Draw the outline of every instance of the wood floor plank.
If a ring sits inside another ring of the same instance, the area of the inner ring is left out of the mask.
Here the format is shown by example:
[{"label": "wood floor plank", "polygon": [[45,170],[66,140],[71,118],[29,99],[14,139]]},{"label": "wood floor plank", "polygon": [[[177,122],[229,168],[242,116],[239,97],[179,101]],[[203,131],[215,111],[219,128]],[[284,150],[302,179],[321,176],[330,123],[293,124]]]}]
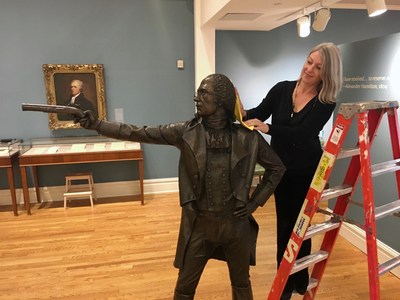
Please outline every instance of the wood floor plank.
[{"label": "wood floor plank", "polygon": [[[173,265],[181,213],[177,193],[159,195],[145,195],[145,206],[129,198],[99,199],[93,210],[87,200],[72,200],[65,211],[62,202],[46,203],[33,206],[31,216],[25,215],[23,210],[19,217],[14,216],[12,210],[7,211],[2,206],[0,213],[0,299],[123,299],[156,300],[171,299],[178,271]],[[316,299],[342,300],[369,299],[367,264],[366,256],[344,239],[339,237],[324,276]],[[255,216],[260,226],[257,254],[257,266],[251,268],[251,278],[255,300],[266,299],[276,272],[275,254],[276,250],[276,226],[274,202],[272,198],[264,207],[257,210]],[[211,260],[206,267],[197,291],[196,299],[213,300],[231,299],[230,286],[227,268],[224,262]],[[389,273],[381,277],[381,300],[400,299],[400,280]],[[318,248],[321,238],[312,241],[314,249]]]}]

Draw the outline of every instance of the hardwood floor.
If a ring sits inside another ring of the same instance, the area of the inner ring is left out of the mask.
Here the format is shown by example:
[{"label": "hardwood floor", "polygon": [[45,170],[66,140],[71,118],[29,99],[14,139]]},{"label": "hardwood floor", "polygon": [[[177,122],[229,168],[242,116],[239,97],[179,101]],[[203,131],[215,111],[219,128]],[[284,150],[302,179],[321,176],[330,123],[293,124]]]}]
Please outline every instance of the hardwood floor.
[{"label": "hardwood floor", "polygon": [[[145,195],[145,206],[131,199],[99,199],[93,211],[88,200],[73,200],[65,211],[62,201],[32,206],[32,216],[27,216],[24,210],[20,210],[20,216],[14,217],[11,209],[7,211],[2,207],[0,213],[0,299],[147,299],[152,300],[171,299],[178,271],[172,265],[174,257],[180,219],[180,210],[177,193],[160,195]],[[367,264],[366,256],[343,238],[339,237],[319,290],[316,299],[369,299]],[[270,199],[264,207],[257,210],[255,216],[260,226],[257,254],[257,266],[251,268],[251,278],[255,300],[266,299],[276,272],[275,255],[275,243],[276,233],[275,224],[274,201]],[[226,264],[219,261],[211,260],[205,269],[196,294],[196,299],[213,300],[221,300],[230,299],[230,285]],[[400,299],[400,280],[389,273],[381,277],[381,300]],[[313,240],[314,247],[318,246],[320,240]]]}]

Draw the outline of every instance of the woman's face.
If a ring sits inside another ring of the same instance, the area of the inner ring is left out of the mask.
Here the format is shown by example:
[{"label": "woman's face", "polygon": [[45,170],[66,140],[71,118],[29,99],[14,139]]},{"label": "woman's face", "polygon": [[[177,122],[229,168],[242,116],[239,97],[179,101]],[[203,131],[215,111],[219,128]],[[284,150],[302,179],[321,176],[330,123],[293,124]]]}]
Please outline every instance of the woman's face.
[{"label": "woman's face", "polygon": [[321,70],[323,62],[320,54],[318,51],[311,53],[305,62],[302,69],[301,76],[302,82],[312,85],[318,85],[321,81]]}]

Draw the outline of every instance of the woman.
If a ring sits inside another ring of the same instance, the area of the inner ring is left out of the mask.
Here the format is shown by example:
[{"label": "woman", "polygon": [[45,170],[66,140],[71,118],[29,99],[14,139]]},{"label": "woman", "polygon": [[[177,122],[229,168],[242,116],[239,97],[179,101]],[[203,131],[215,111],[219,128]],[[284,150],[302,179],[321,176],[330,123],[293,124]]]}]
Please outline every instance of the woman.
[{"label": "woman", "polygon": [[[333,43],[322,43],[311,50],[301,70],[300,78],[296,81],[283,81],[276,84],[257,107],[246,111],[242,109],[242,114],[247,124],[262,132],[271,136],[271,145],[286,166],[287,170],[275,192],[277,220],[277,262],[280,263],[295,223],[303,203],[322,153],[319,134],[331,116],[335,107],[336,97],[341,88],[342,80],[342,65],[340,51]],[[286,285],[281,299],[290,299],[291,295],[294,290],[301,294],[306,292],[309,279],[308,270],[305,269],[290,276]],[[309,254],[311,250],[311,240],[305,240],[297,257],[300,258]],[[272,116],[271,124],[263,123]]]}]

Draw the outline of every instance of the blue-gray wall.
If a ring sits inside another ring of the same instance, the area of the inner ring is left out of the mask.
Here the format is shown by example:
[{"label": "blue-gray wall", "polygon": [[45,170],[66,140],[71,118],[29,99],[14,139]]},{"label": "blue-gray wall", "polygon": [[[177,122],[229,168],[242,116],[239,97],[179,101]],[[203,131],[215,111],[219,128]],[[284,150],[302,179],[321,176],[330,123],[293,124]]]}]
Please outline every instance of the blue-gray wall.
[{"label": "blue-gray wall", "polygon": [[[292,80],[297,79],[302,66],[309,51],[313,46],[322,42],[330,41],[340,45],[345,45],[357,41],[381,37],[400,32],[400,11],[390,11],[376,18],[368,18],[366,10],[332,10],[332,16],[324,33],[311,31],[310,36],[306,38],[298,38],[295,21],[269,32],[218,31],[217,36],[217,51],[216,55],[217,71],[229,76],[237,87],[246,108],[251,108],[258,104],[272,86],[278,81],[287,79]],[[378,222],[378,238],[400,252],[400,241],[392,229],[398,227],[398,221],[394,216]],[[348,216],[363,224],[361,208],[354,207],[349,210]],[[381,205],[395,200],[395,196],[385,197],[377,197],[377,203]],[[345,172],[341,173],[334,173],[332,178],[335,184],[341,183]],[[376,190],[376,195],[382,195],[382,191],[386,190],[384,180]],[[344,74],[353,74],[345,67],[351,67],[350,63],[344,60]],[[377,147],[386,147],[391,142],[386,135],[385,143],[381,142]],[[390,190],[391,192],[395,186],[392,179]],[[356,195],[360,198],[361,194],[358,188]],[[354,99],[355,102],[367,99]],[[379,60],[371,63],[379,64]],[[400,100],[399,94],[396,100]]]},{"label": "blue-gray wall", "polygon": [[[400,101],[400,89],[399,85],[400,73],[400,32],[380,37],[340,45],[343,57],[343,64],[347,67],[344,73],[345,83],[340,96],[340,103],[349,103],[361,101],[381,100],[379,101],[395,100]],[[379,126],[372,145],[370,158],[372,164],[393,160],[388,119],[385,115]],[[394,171],[373,178],[373,189],[376,206],[382,206],[398,199],[398,190]],[[390,216],[377,221],[377,236],[381,241],[398,249],[400,248],[400,241],[392,233],[393,228],[399,228],[399,217]],[[350,157],[342,160],[337,160],[331,176],[332,187],[343,182],[343,176],[348,168]],[[344,142],[345,148],[355,146],[358,139],[358,130],[354,119],[353,125],[349,130]],[[364,213],[362,207],[350,206],[347,217],[360,223],[364,223]],[[360,180],[352,197],[354,201],[362,202],[363,197],[361,180]],[[333,208],[334,202],[329,205]]]},{"label": "blue-gray wall", "polygon": [[[44,79],[42,68],[42,64],[103,64],[105,75],[105,93],[109,120],[113,120],[115,108],[123,108],[125,122],[141,125],[155,125],[193,118],[194,109],[193,100],[194,84],[194,17],[192,0],[56,0],[0,0],[0,104],[0,138],[20,138],[26,141],[33,138],[72,136],[81,136],[95,133],[79,129],[59,130],[51,131],[48,127],[48,119],[47,114],[21,111],[21,102],[46,103]],[[145,160],[145,178],[177,177],[178,150],[165,146],[143,145]],[[107,173],[102,166],[90,165],[94,172],[96,182],[124,180],[130,180],[137,176],[133,163],[107,164]],[[66,169],[74,171],[88,166],[71,165],[39,168],[40,182],[45,185],[62,185]],[[0,169],[0,188],[7,188],[5,171]],[[185,67],[182,71],[176,68],[176,59],[184,59]],[[19,174],[16,179],[20,187]]]},{"label": "blue-gray wall", "polygon": [[322,42],[334,42],[338,45],[394,33],[400,32],[400,11],[389,11],[382,15],[374,18],[369,18],[365,10],[331,10],[332,15],[325,31],[321,32],[312,31],[307,38],[301,38],[297,36],[296,22],[290,23],[268,32],[252,31],[218,31],[216,37],[216,70],[229,76],[237,87],[246,107],[252,107],[258,104],[272,86],[280,80],[297,79],[301,68],[308,53],[313,46]]}]

